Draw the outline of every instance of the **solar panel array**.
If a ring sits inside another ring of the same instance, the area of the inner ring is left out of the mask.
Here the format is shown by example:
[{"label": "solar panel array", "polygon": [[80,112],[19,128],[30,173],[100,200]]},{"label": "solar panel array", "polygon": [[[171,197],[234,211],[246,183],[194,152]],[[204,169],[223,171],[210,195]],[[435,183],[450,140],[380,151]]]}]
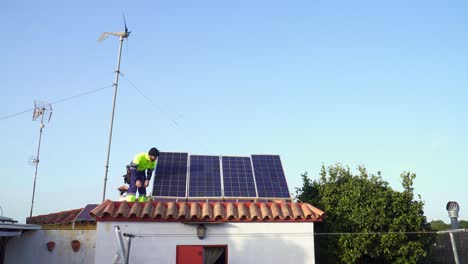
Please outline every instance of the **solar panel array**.
[{"label": "solar panel array", "polygon": [[180,197],[186,197],[187,165],[188,167],[188,153],[177,153],[163,152],[158,156],[158,160],[155,172],[155,176],[153,190],[153,196]]},{"label": "solar panel array", "polygon": [[249,157],[223,156],[191,155],[187,153],[165,152],[161,152],[158,158],[155,173],[152,196],[159,197],[205,199],[214,198],[290,198],[289,191],[279,155],[253,155]]},{"label": "solar panel array", "polygon": [[258,197],[283,197],[287,198],[290,197],[285,176],[282,165],[280,159],[279,155],[252,155],[252,159],[258,192]]},{"label": "solar panel array", "polygon": [[256,197],[256,193],[252,168],[251,162],[249,157],[230,157],[222,156],[222,164],[224,183],[224,196],[229,197]]},{"label": "solar panel array", "polygon": [[222,197],[221,188],[221,180],[220,161],[219,156],[210,156],[190,155],[189,194],[190,197]]}]

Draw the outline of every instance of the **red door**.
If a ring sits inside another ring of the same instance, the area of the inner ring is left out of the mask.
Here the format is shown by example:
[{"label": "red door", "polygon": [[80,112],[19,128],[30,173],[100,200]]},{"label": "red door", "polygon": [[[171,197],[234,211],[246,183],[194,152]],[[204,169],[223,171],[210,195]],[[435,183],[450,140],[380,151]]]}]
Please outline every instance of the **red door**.
[{"label": "red door", "polygon": [[177,246],[176,250],[176,254],[177,264],[203,264],[203,247],[201,246]]}]

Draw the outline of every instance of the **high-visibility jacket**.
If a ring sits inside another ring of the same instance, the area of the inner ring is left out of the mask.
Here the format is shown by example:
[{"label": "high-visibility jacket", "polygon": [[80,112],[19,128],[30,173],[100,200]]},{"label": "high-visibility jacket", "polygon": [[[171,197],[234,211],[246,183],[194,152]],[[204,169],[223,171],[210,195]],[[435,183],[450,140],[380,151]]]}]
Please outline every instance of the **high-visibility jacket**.
[{"label": "high-visibility jacket", "polygon": [[147,175],[147,180],[150,180],[152,175],[153,171],[155,168],[157,161],[151,161],[149,157],[148,153],[140,153],[135,156],[130,165],[130,170],[145,171],[146,169]]}]

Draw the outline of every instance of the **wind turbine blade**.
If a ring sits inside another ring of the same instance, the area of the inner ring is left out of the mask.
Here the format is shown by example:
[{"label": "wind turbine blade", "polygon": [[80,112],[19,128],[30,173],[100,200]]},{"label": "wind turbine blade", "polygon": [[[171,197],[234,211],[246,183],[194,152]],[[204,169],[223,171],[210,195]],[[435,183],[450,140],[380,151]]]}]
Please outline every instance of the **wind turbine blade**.
[{"label": "wind turbine blade", "polygon": [[128,29],[126,25],[125,15],[123,12],[123,19],[124,21],[125,33],[129,32],[128,31]]},{"label": "wind turbine blade", "polygon": [[107,32],[103,32],[105,33],[102,33],[98,39],[98,42],[101,42],[109,36],[109,33]]}]

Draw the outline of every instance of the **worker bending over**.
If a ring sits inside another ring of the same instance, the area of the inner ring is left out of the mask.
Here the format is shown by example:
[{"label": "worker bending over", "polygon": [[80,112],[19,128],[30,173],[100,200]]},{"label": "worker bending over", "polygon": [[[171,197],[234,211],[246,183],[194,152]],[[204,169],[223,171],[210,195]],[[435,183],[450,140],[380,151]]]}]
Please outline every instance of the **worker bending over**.
[{"label": "worker bending over", "polygon": [[159,155],[159,149],[152,147],[148,153],[140,153],[136,155],[130,164],[130,181],[129,188],[127,192],[127,202],[135,202],[136,198],[136,192],[138,191],[139,195],[138,202],[146,202],[146,188],[149,184],[151,177],[156,165],[157,159]]}]

